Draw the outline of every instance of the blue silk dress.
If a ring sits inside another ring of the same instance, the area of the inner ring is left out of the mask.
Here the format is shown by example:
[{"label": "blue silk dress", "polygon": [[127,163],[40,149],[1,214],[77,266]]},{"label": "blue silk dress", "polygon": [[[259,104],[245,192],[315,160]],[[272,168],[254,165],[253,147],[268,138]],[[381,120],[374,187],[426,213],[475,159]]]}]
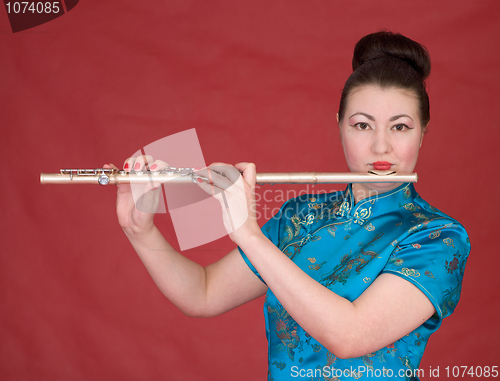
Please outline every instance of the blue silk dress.
[{"label": "blue silk dress", "polygon": [[[470,249],[469,238],[464,228],[455,220],[431,206],[418,195],[412,184],[403,184],[394,190],[354,203],[351,185],[343,192],[300,196],[285,203],[277,214],[262,227],[263,232],[274,244],[308,275],[337,294],[351,301],[357,299],[381,273],[389,273],[404,278],[420,289],[434,305],[437,313],[416,329],[387,347],[361,357],[349,359],[339,359],[301,328],[282,306],[270,288],[266,294],[264,308],[269,363],[268,380],[378,380],[385,378],[396,380],[415,380],[426,375],[418,368],[429,336],[438,329],[443,319],[451,314],[459,300],[464,269]],[[242,256],[254,273],[264,282],[248,258],[240,249]]]}]

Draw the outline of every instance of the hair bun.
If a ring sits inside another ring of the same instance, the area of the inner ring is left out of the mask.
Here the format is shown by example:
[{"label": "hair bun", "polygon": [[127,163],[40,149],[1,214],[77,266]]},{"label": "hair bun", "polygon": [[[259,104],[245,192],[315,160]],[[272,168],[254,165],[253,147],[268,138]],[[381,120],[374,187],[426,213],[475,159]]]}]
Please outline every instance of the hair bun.
[{"label": "hair bun", "polygon": [[355,47],[353,57],[352,66],[354,71],[365,62],[381,58],[396,58],[405,61],[418,72],[424,81],[429,75],[431,68],[430,59],[426,48],[422,45],[398,33],[394,33],[386,31],[381,31],[366,36],[359,40]]}]

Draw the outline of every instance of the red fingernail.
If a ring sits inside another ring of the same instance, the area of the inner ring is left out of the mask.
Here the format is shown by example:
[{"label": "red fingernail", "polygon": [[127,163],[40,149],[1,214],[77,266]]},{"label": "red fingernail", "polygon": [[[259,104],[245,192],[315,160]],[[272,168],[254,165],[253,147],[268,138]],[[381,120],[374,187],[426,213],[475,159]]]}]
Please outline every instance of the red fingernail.
[{"label": "red fingernail", "polygon": [[124,165],[124,169],[128,169],[129,167],[129,163],[127,163]]},{"label": "red fingernail", "polygon": [[203,180],[201,178],[197,178],[197,182],[202,183],[203,183]]},{"label": "red fingernail", "polygon": [[155,170],[157,167],[156,163],[155,165],[154,163],[150,168],[150,170]]},{"label": "red fingernail", "polygon": [[137,170],[141,168],[141,167],[140,163],[136,163],[134,167],[134,170]]}]

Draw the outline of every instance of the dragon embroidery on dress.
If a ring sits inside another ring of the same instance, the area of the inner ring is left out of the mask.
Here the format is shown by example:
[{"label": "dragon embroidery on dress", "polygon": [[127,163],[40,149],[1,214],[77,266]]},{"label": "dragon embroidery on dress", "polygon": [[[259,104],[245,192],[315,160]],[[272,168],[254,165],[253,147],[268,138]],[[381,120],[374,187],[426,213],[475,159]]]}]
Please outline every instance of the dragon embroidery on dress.
[{"label": "dragon embroidery on dress", "polygon": [[[296,214],[290,219],[295,229],[294,231],[288,224],[284,229],[284,236],[279,243],[279,246],[284,253],[292,260],[300,253],[302,247],[309,242],[314,242],[322,238],[319,236],[311,234],[312,226],[317,218],[324,215],[322,214],[319,216],[309,212],[302,221]],[[306,234],[307,235],[301,237],[300,241],[289,244],[289,248],[284,246],[294,238],[298,236],[303,228]]]},{"label": "dragon embroidery on dress", "polygon": [[376,353],[369,353],[369,354],[356,358],[362,360],[367,370],[368,369],[373,370],[373,361],[371,358],[376,356]]},{"label": "dragon embroidery on dress", "polygon": [[278,247],[282,248],[285,244],[293,239],[294,235],[293,229],[289,226],[285,226],[284,231],[284,236],[279,242]]},{"label": "dragon embroidery on dress", "polygon": [[[403,358],[399,357],[399,358],[401,361],[403,366],[404,366],[408,369],[405,371],[405,375],[408,370],[408,374],[415,374],[413,365],[411,363],[410,357],[406,356]],[[405,377],[405,379],[409,380],[411,379],[406,376]]]},{"label": "dragon embroidery on dress", "polygon": [[286,363],[282,362],[275,361],[270,365],[275,365],[278,369],[282,370],[286,367]]},{"label": "dragon embroidery on dress", "polygon": [[399,204],[400,207],[402,207],[407,210],[414,212],[418,209],[417,208],[413,203],[407,203],[405,204]]},{"label": "dragon embroidery on dress", "polygon": [[414,215],[417,219],[426,221],[429,220],[429,217],[422,213],[413,213],[413,217]]},{"label": "dragon embroidery on dress", "polygon": [[312,264],[307,267],[310,269],[316,271],[322,268],[324,264],[328,263],[325,261],[319,264]]},{"label": "dragon embroidery on dress", "polygon": [[461,288],[461,284],[458,284],[456,287],[448,289],[443,292],[444,293],[444,297],[442,305],[442,309],[443,317],[446,317],[448,314],[448,308],[453,309],[454,309],[457,303],[460,294]]},{"label": "dragon embroidery on dress", "polygon": [[299,346],[300,339],[297,333],[298,326],[296,322],[280,304],[278,304],[276,309],[268,305],[267,310],[269,315],[270,321],[274,326],[273,331],[280,340],[280,344],[273,346],[273,349],[279,352],[286,351],[289,358],[293,361],[295,353],[294,350]]},{"label": "dragon embroidery on dress", "polygon": [[365,266],[374,258],[378,256],[377,252],[370,250],[364,250],[374,245],[374,242],[381,238],[385,233],[381,232],[376,234],[372,240],[367,244],[360,243],[361,247],[360,251],[353,255],[352,254],[352,250],[341,258],[339,264],[337,264],[331,272],[326,274],[321,278],[320,283],[327,287],[331,286],[337,282],[339,282],[345,285],[348,278],[353,270],[358,274],[362,271]]},{"label": "dragon embroidery on dress", "polygon": [[[335,355],[333,355],[329,350],[327,353],[327,360],[326,365],[322,368],[331,368],[337,359]],[[339,380],[336,376],[328,377],[325,375],[323,376],[325,381],[339,381]]]}]

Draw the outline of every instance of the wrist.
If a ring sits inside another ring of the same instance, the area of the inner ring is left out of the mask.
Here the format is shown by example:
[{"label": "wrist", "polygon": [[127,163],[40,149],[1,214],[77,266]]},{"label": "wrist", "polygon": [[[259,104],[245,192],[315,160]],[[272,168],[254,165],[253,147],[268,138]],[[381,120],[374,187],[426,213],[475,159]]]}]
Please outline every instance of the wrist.
[{"label": "wrist", "polygon": [[261,228],[255,229],[247,229],[239,228],[234,233],[230,234],[230,238],[231,238],[233,242],[243,249],[243,247],[250,247],[258,242],[258,241],[267,239],[260,229]]},{"label": "wrist", "polygon": [[136,242],[145,242],[149,240],[155,233],[157,230],[156,226],[153,223],[150,227],[146,228],[137,229],[137,228],[126,227],[122,227],[123,230],[128,239],[133,243]]}]

